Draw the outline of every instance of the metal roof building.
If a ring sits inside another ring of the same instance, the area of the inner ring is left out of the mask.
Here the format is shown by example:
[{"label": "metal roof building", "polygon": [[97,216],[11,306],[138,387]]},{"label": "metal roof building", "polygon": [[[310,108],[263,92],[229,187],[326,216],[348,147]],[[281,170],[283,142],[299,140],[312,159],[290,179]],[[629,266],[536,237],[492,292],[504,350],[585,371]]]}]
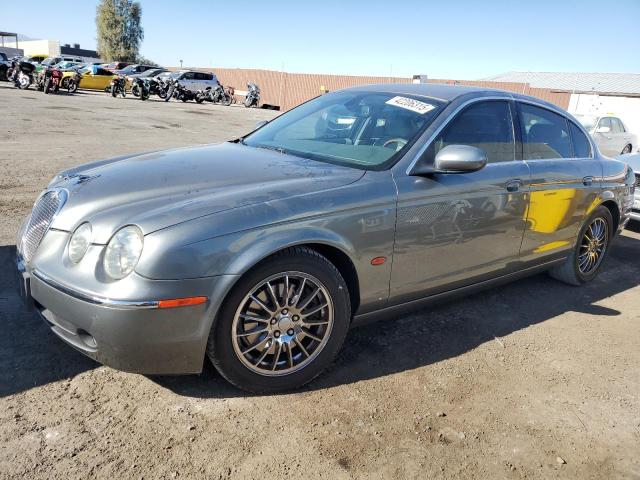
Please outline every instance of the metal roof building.
[{"label": "metal roof building", "polygon": [[574,93],[596,93],[600,95],[635,96],[640,96],[640,73],[584,73],[562,72],[525,72],[511,71],[484,79],[489,81],[504,82],[514,82],[527,83],[536,88],[544,88],[567,91]]}]

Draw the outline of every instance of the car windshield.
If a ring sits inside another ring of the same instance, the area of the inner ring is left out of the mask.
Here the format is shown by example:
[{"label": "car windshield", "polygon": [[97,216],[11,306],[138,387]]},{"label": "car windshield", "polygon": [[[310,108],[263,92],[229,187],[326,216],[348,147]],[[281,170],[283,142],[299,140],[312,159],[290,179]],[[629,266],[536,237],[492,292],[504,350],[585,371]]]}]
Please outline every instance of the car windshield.
[{"label": "car windshield", "polygon": [[254,147],[270,149],[306,158],[363,169],[378,170],[386,167],[432,122],[444,106],[444,102],[427,97],[381,92],[346,91],[324,95],[306,103],[280,116],[244,139],[243,144]]},{"label": "car windshield", "polygon": [[583,126],[587,131],[592,130],[595,126],[597,122],[598,118],[597,116],[589,115],[575,115],[575,117]]},{"label": "car windshield", "polygon": [[149,69],[151,70],[147,70],[141,74],[140,73],[140,77],[154,77],[158,75],[164,71],[161,69]]}]

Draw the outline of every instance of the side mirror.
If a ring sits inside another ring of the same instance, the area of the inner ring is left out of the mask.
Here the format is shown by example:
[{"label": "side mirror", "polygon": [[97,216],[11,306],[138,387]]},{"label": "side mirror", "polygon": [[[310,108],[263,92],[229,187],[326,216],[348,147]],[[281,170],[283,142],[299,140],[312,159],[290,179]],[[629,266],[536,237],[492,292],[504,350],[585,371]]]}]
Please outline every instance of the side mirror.
[{"label": "side mirror", "polygon": [[602,134],[610,133],[611,129],[610,127],[603,126],[596,128],[596,133],[604,133]]},{"label": "side mirror", "polygon": [[487,163],[487,156],[483,150],[472,146],[464,145],[448,145],[442,149],[436,154],[433,165],[417,164],[410,174],[417,175],[425,175],[437,173],[466,173],[478,171],[484,167]]},{"label": "side mirror", "polygon": [[268,121],[264,120],[260,121],[258,121],[255,125],[254,131],[262,127],[268,123]]}]

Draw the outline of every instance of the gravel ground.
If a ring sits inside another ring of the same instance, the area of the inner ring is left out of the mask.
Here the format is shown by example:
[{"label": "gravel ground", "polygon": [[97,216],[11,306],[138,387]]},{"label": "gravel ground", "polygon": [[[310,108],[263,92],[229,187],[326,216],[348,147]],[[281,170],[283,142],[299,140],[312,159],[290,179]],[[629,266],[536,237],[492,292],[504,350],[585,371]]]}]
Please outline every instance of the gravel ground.
[{"label": "gravel ground", "polygon": [[618,238],[601,275],[589,286],[575,289],[540,275],[421,312],[353,330],[341,355],[329,371],[299,393],[270,396],[250,396],[230,387],[207,365],[201,376],[151,377],[123,373],[94,363],[58,340],[35,315],[22,309],[12,278],[15,231],[38,193],[58,170],[86,161],[138,151],[226,140],[249,130],[256,121],[273,117],[273,112],[202,105],[110,98],[104,94],[48,95],[15,89],[0,83],[0,327],[0,478],[101,478],[506,478],[639,479],[640,469],[640,233],[631,231]]}]

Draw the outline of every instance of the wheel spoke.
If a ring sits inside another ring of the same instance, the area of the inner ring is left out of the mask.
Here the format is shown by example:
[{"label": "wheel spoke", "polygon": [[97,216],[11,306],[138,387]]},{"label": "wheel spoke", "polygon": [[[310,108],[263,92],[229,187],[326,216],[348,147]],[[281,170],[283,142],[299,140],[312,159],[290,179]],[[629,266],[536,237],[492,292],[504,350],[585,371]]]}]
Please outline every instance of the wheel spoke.
[{"label": "wheel spoke", "polygon": [[297,336],[294,340],[294,341],[298,347],[306,357],[308,357],[310,356],[308,352],[302,344],[298,339]]},{"label": "wheel spoke", "polygon": [[305,335],[318,342],[320,342],[323,340],[308,331],[310,330],[302,328],[302,331]]},{"label": "wheel spoke", "polygon": [[256,303],[265,311],[271,314],[275,314],[275,310],[272,310],[268,308],[265,304],[254,295],[251,295],[251,300],[252,300]]},{"label": "wheel spoke", "polygon": [[306,317],[310,316],[320,311],[328,306],[329,305],[325,302],[319,306],[314,308],[312,311],[304,313],[303,316]]},{"label": "wheel spoke", "polygon": [[247,320],[256,322],[267,323],[269,322],[269,319],[267,319],[250,315],[246,314],[240,314],[239,316],[244,319]]},{"label": "wheel spoke", "polygon": [[291,368],[294,366],[293,360],[292,349],[291,343],[287,344],[287,357],[290,369]]},{"label": "wheel spoke", "polygon": [[288,308],[290,301],[289,303],[290,297],[290,288],[289,277],[287,274],[285,277],[284,292],[283,306]]},{"label": "wheel spoke", "polygon": [[268,341],[269,337],[267,336],[264,337],[264,338],[246,349],[242,351],[242,354],[245,355],[250,352],[254,350],[261,345],[267,341]]},{"label": "wheel spoke", "polygon": [[236,336],[239,337],[246,337],[267,331],[267,328],[260,327],[247,331],[245,331],[241,333],[237,333]]},{"label": "wheel spoke", "polygon": [[270,350],[270,348],[265,348],[262,354],[254,364],[256,366],[260,364],[268,354]]},{"label": "wheel spoke", "polygon": [[292,306],[297,307],[298,304],[301,298],[303,290],[306,284],[306,278],[303,278],[302,282],[292,301]]},{"label": "wheel spoke", "polygon": [[282,346],[283,345],[278,342],[276,342],[276,352],[274,355],[273,364],[272,362],[271,370],[274,371],[277,367],[278,362],[280,355],[282,351]]},{"label": "wheel spoke", "polygon": [[318,293],[320,288],[316,287],[310,296],[305,301],[303,305],[299,307],[298,307],[300,311],[302,311],[308,306]]},{"label": "wheel spoke", "polygon": [[270,282],[267,282],[266,285],[267,285],[267,289],[276,308],[277,309],[281,306],[278,300],[275,292]]}]

